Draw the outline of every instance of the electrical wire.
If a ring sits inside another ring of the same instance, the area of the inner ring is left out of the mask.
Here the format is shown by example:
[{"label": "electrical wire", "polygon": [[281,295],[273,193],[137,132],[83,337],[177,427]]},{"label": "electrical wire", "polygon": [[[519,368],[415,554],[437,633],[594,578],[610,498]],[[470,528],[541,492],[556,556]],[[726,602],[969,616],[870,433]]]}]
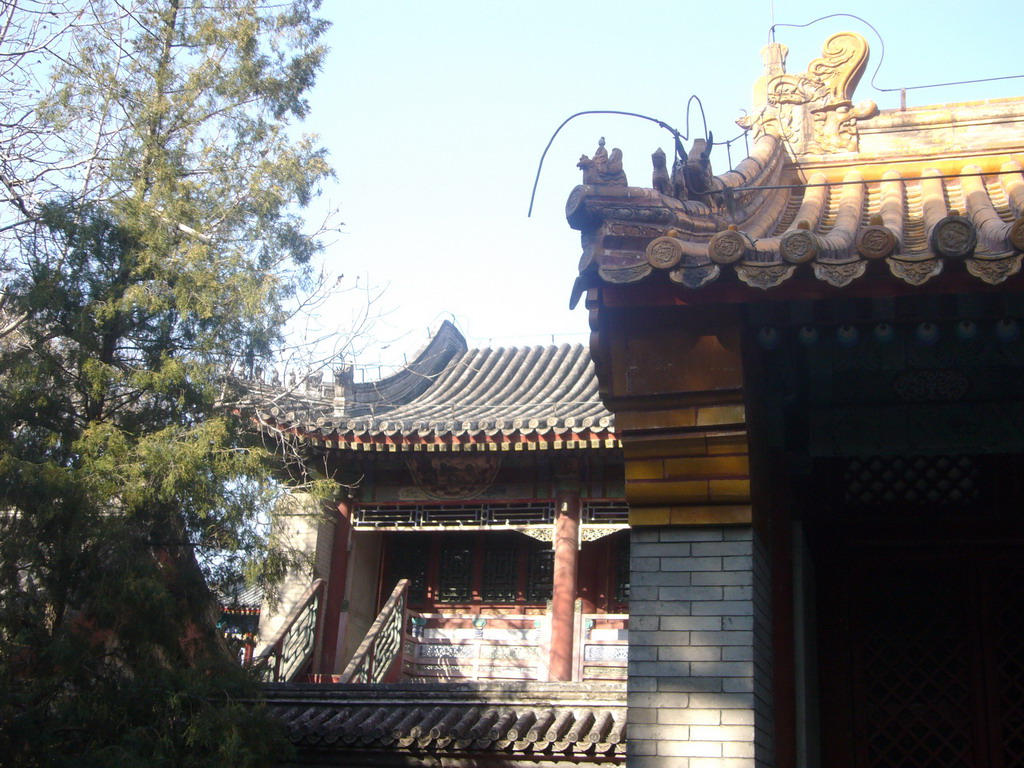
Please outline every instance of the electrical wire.
[{"label": "electrical wire", "polygon": [[1010,75],[948,82],[925,84],[893,88],[885,88],[876,84],[876,79],[884,61],[885,51],[885,44],[884,39],[878,30],[869,22],[863,18],[854,14],[846,13],[836,13],[822,16],[804,24],[774,23],[769,27],[769,42],[775,42],[775,29],[779,27],[798,28],[805,28],[822,21],[833,18],[844,17],[856,20],[868,27],[878,39],[881,48],[878,61],[869,83],[871,87],[880,92],[887,93],[952,86],[964,85],[1004,80],[1024,78],[1024,74]]},{"label": "electrical wire", "polygon": [[761,191],[802,189],[818,187],[835,187],[851,185],[870,185],[888,182],[908,182],[938,179],[955,179],[971,177],[987,177],[1004,175],[1021,174],[1021,169],[1011,169],[986,172],[953,173],[924,176],[902,177],[890,179],[861,179],[778,185],[768,185],[748,187],[735,187],[710,190],[705,194],[735,194],[748,191]]},{"label": "electrical wire", "polygon": [[531,216],[538,184],[544,161],[555,139],[562,129],[572,120],[581,116],[595,114],[605,114],[618,115],[637,118],[649,121],[670,132],[674,138],[675,156],[678,160],[686,154],[681,142],[689,140],[690,116],[691,105],[695,102],[700,110],[705,139],[710,146],[723,145],[729,146],[743,136],[745,132],[724,142],[713,142],[713,136],[708,130],[706,117],[702,103],[696,94],[692,94],[687,101],[685,118],[686,134],[681,132],[660,119],[638,113],[615,110],[588,110],[576,113],[570,116],[563,121],[551,136],[540,158],[531,194],[527,217]]},{"label": "electrical wire", "polygon": [[[746,140],[749,132],[743,131],[736,136],[721,142],[714,142],[712,134],[708,131],[706,116],[700,98],[694,94],[688,98],[686,112],[686,135],[659,119],[638,113],[618,110],[588,110],[575,113],[564,120],[552,134],[541,156],[532,189],[527,217],[531,217],[537,189],[545,158],[558,134],[572,120],[583,115],[602,114],[619,115],[647,120],[670,132],[674,139],[676,159],[681,158],[685,154],[681,141],[689,141],[690,107],[695,100],[701,112],[705,138],[709,146],[726,146],[731,169],[731,144],[742,138]],[[781,23],[772,23],[769,28],[769,42],[775,42],[775,30],[780,27],[793,28],[805,28],[829,19],[842,17],[856,20],[868,27],[878,39],[880,47],[878,62],[869,82],[870,86],[877,91],[884,93],[974,84],[1024,78],[1023,74],[908,86],[896,88],[887,88],[877,85],[876,79],[884,62],[885,52],[885,40],[876,27],[862,17],[848,13],[835,13],[822,16],[803,24]],[[810,186],[805,184],[787,186],[765,187],[760,189],[781,189]],[[730,192],[737,192],[747,188],[735,188]],[[959,174],[963,175],[999,175],[995,174]],[[838,184],[867,182],[836,182]],[[943,176],[930,178],[949,178]]]},{"label": "electrical wire", "polygon": [[638,118],[656,123],[660,127],[669,131],[673,136],[675,141],[679,143],[681,135],[683,140],[688,140],[679,131],[663,121],[656,118],[638,113],[615,110],[586,110],[572,115],[565,119],[553,133],[541,155],[531,194],[529,207],[527,216],[531,216],[538,184],[546,156],[558,134],[572,120],[580,116],[596,114],[604,114],[619,115]]}]

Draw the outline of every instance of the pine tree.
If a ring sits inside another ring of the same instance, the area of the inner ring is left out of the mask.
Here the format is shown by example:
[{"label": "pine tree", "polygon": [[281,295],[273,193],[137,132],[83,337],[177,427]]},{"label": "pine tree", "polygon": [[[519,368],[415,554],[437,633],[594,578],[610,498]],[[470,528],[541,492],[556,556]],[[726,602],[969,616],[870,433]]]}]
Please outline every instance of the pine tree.
[{"label": "pine tree", "polygon": [[[68,17],[61,2],[49,4],[61,34],[46,38],[45,52],[17,62],[41,68],[51,85],[22,120],[33,130],[5,134],[0,178],[6,191],[0,270],[0,752],[6,765],[266,765],[275,744],[263,716],[246,701],[255,691],[218,636],[210,581],[241,568],[263,578],[285,568],[288,555],[275,549],[266,525],[279,493],[264,453],[224,407],[232,374],[251,370],[280,337],[287,302],[302,285],[318,245],[297,214],[331,170],[314,138],[294,138],[288,126],[307,112],[306,96],[324,57],[316,0],[264,3],[253,0],[91,0]],[[26,30],[39,1],[12,8]]]}]

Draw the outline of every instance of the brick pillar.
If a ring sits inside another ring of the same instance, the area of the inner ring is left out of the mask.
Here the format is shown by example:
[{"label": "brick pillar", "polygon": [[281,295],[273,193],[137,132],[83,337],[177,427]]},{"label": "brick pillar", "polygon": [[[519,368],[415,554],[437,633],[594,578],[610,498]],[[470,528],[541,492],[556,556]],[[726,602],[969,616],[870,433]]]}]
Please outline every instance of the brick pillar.
[{"label": "brick pillar", "polygon": [[652,766],[663,768],[750,768],[771,765],[771,714],[767,592],[768,580],[763,558],[752,527],[701,526],[697,527],[648,527],[633,529],[631,543],[632,564],[628,698],[629,720],[628,764],[633,768]]},{"label": "brick pillar", "polygon": [[[770,579],[753,523],[741,336],[742,318],[736,307],[629,307],[592,304],[592,347],[605,401],[614,412],[625,459],[626,497],[630,506],[631,560],[628,692],[628,766],[635,768],[766,768],[774,763],[771,729]],[[606,290],[602,302],[624,299]]]},{"label": "brick pillar", "polygon": [[553,537],[554,554],[549,679],[555,681],[567,681],[572,679],[572,666],[574,639],[574,610],[577,593],[577,574],[579,543],[580,505],[578,493],[561,493],[559,497]]}]

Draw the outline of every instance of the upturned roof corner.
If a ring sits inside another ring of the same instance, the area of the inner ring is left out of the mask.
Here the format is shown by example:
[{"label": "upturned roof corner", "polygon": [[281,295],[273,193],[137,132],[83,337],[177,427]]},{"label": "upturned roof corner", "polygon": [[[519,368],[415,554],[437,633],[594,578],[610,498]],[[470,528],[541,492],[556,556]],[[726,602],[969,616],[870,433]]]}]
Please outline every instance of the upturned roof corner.
[{"label": "upturned roof corner", "polygon": [[679,147],[670,170],[663,150],[654,152],[651,187],[627,186],[621,151],[605,152],[603,138],[593,158],[580,158],[585,182],[571,191],[566,206],[568,223],[581,232],[583,252],[571,303],[592,287],[656,281],[690,290],[731,284],[749,298],[793,280],[809,290],[846,287],[865,278],[913,289],[946,273],[948,279],[972,278],[997,286],[1021,271],[1024,244],[1024,98],[879,111],[870,99],[854,104],[853,93],[868,61],[867,41],[856,33],[842,32],[827,38],[821,54],[800,74],[786,73],[787,47],[771,42],[762,52],[765,70],[755,83],[753,111],[738,123],[750,131],[750,155],[726,172],[715,176],[711,169],[712,139],[695,139],[688,152]]}]

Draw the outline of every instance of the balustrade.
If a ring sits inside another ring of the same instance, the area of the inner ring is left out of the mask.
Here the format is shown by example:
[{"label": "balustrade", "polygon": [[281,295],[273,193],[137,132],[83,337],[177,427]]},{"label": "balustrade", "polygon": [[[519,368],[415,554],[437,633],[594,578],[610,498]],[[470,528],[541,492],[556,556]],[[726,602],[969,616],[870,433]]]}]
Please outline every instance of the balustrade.
[{"label": "balustrade", "polygon": [[319,626],[320,610],[325,583],[323,579],[317,579],[289,613],[282,627],[255,660],[256,664],[262,666],[264,679],[268,682],[292,682],[312,658],[316,645]]},{"label": "balustrade", "polygon": [[405,620],[405,610],[409,581],[403,578],[398,583],[347,666],[340,679],[341,683],[367,683],[394,682],[401,676],[401,660],[403,652],[402,641],[402,631]]}]

